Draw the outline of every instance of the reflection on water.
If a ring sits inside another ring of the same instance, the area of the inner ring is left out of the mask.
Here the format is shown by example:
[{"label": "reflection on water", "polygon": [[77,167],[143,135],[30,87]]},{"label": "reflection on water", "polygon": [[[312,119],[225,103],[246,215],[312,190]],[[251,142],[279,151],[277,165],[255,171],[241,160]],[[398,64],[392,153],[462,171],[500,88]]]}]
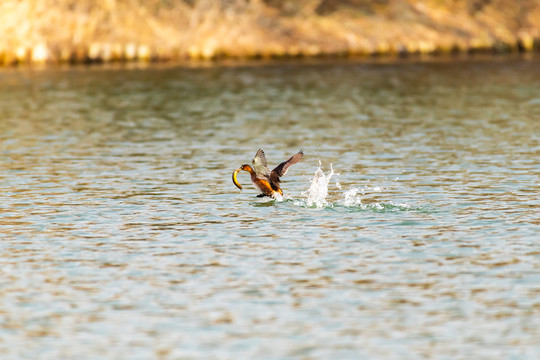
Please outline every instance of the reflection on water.
[{"label": "reflection on water", "polygon": [[[540,246],[538,242],[540,169],[540,68],[537,60],[496,59],[492,61],[379,64],[346,63],[332,64],[285,63],[262,66],[158,67],[145,69],[83,68],[35,70],[15,69],[0,72],[1,229],[0,350],[3,358],[166,358],[280,358],[481,359],[504,358],[535,359],[540,358]],[[272,165],[303,147],[307,155],[283,177],[284,201],[254,198],[257,192],[248,186],[242,193],[231,183],[230,173],[251,158],[261,146]]]}]

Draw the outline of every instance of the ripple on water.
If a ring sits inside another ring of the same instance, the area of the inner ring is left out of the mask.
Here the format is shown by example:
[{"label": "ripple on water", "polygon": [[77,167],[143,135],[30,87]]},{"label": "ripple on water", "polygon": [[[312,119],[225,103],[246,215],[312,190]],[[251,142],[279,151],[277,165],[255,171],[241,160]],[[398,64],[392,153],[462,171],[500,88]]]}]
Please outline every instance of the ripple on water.
[{"label": "ripple on water", "polygon": [[[302,358],[325,359],[540,359],[540,325],[539,160],[539,106],[540,65],[534,60],[507,61],[500,58],[493,62],[412,62],[370,65],[357,63],[285,64],[262,66],[150,67],[146,69],[101,68],[0,70],[0,167],[2,178],[0,197],[0,359],[175,359]],[[307,154],[283,178],[284,200],[258,199],[253,188],[240,193],[230,181],[230,172],[248,161],[256,148],[263,146],[272,165],[302,147]]]}]

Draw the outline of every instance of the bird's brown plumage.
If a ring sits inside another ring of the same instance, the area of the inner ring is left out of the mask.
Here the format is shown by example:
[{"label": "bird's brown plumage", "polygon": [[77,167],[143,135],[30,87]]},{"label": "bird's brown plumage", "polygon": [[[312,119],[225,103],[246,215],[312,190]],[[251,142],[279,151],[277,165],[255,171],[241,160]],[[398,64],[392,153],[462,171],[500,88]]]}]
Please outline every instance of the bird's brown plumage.
[{"label": "bird's brown plumage", "polygon": [[[302,150],[287,160],[281,163],[271,171],[268,168],[267,161],[263,150],[259,149],[252,161],[252,165],[244,164],[235,173],[241,170],[246,171],[250,173],[252,182],[257,189],[261,191],[260,196],[275,196],[278,192],[281,196],[283,193],[279,185],[281,181],[281,177],[287,173],[289,167],[300,161],[304,154]],[[236,178],[233,174],[233,181],[237,187],[241,189],[241,185],[236,182]]]}]

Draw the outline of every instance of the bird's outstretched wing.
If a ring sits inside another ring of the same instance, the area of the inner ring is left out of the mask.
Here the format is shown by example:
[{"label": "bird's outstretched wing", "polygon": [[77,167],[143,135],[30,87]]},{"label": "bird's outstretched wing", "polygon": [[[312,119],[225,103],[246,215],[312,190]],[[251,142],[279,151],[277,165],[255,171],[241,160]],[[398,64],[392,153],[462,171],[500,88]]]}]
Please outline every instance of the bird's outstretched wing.
[{"label": "bird's outstretched wing", "polygon": [[266,177],[270,176],[270,171],[267,166],[267,162],[264,151],[261,149],[259,149],[256,154],[252,161],[252,167],[259,178],[261,176]]},{"label": "bird's outstretched wing", "polygon": [[286,161],[280,164],[274,169],[272,171],[270,175],[271,180],[275,181],[276,182],[280,182],[280,177],[284,176],[287,172],[289,167],[295,164],[301,160],[304,154],[302,150],[301,150],[296,154],[294,155]]}]

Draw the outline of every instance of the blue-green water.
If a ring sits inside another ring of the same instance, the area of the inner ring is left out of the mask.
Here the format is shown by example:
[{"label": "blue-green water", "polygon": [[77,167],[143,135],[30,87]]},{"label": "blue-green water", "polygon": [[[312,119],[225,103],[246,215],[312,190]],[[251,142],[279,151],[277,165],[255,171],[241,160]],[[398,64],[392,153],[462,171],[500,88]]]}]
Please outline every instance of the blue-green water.
[{"label": "blue-green water", "polygon": [[[539,359],[540,350],[540,60],[499,58],[487,60],[384,63],[326,62],[194,67],[5,69],[0,71],[0,273],[0,357],[7,359]],[[271,168],[303,148],[307,155],[283,177],[284,201],[257,199],[246,172],[238,174],[245,191],[240,192],[231,182],[231,173],[243,163],[249,163],[258,148],[264,149]]]}]

